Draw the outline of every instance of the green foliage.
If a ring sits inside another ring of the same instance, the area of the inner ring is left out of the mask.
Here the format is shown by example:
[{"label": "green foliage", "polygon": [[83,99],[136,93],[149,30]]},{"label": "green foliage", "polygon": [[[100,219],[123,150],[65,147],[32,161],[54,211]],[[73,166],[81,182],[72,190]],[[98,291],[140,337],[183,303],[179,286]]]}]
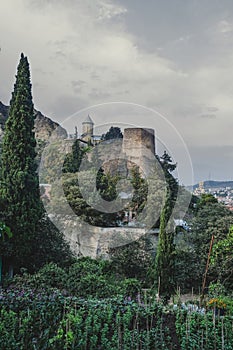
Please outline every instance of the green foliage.
[{"label": "green foliage", "polygon": [[166,175],[167,177],[169,173],[173,172],[176,168],[177,164],[172,163],[172,160],[170,155],[169,155],[165,150],[163,154],[160,158],[160,163],[162,164],[164,171]]},{"label": "green foliage", "polygon": [[[190,243],[193,248],[192,253],[195,257],[197,264],[196,268],[193,272],[195,279],[200,281],[204,273],[212,235],[214,235],[214,244],[213,249],[215,250],[214,246],[221,240],[226,238],[229,228],[233,223],[233,217],[232,213],[227,208],[220,204],[212,202],[208,202],[202,209],[199,209],[192,223],[192,229],[190,237]],[[215,269],[211,269],[211,273],[209,276],[209,280],[217,279],[219,271]]]},{"label": "green foliage", "polygon": [[218,203],[218,200],[211,194],[202,194],[202,195],[198,203],[197,204],[197,209],[200,209],[207,205],[213,203],[211,204]]},{"label": "green foliage", "polygon": [[162,212],[160,220],[159,242],[156,256],[155,267],[155,271],[156,281],[160,288],[159,293],[164,301],[167,302],[171,296],[174,292],[175,288],[174,279],[174,258],[175,254],[174,237],[174,233],[170,229],[170,233],[166,227],[167,222],[166,215],[166,207]]},{"label": "green foliage", "polygon": [[233,226],[231,226],[227,235],[225,239],[221,239],[215,244],[213,246],[210,262],[211,264],[211,270],[218,279],[222,283],[228,288],[230,289],[232,288],[233,278],[233,253],[232,255],[233,249]]},{"label": "green foliage", "polygon": [[[123,296],[136,297],[136,295],[141,289],[141,285],[140,281],[136,279],[126,278],[122,275],[117,274],[115,271],[115,267],[111,262],[102,260],[96,260],[88,258],[81,258],[72,263],[62,267],[57,264],[52,262],[45,265],[38,271],[36,273],[32,274],[25,272],[21,275],[16,275],[13,280],[9,280],[8,284],[16,286],[18,288],[29,288],[40,291],[42,290],[53,291],[55,289],[61,290],[65,293],[73,296],[77,296],[85,298],[89,297],[102,298],[116,296],[118,295]],[[4,285],[7,286],[7,280]]]},{"label": "green foliage", "polygon": [[[31,272],[36,271],[46,264],[52,262],[57,264],[62,267],[64,267],[68,265],[74,261],[74,258],[70,250],[69,244],[65,241],[62,233],[58,231],[58,230],[48,218],[44,217],[44,218],[40,220],[39,225],[36,231],[36,235],[32,243],[31,242],[31,247],[33,254],[28,262],[21,267],[16,269],[16,272],[18,272],[22,269]],[[11,244],[11,238],[9,241],[8,239],[3,242],[0,242],[0,253],[3,257],[3,261],[4,273],[8,272],[7,271],[7,267],[10,263],[12,254],[15,254]],[[7,284],[7,279],[5,275],[6,282]]]},{"label": "green foliage", "polygon": [[71,263],[74,258],[69,246],[64,237],[63,233],[58,230],[50,220],[49,218],[45,216],[39,221],[35,236],[32,244],[32,248],[33,254],[29,262],[25,267],[30,271],[35,271],[42,267],[45,264],[51,262],[57,263],[60,266],[65,266]]},{"label": "green foliage", "polygon": [[0,221],[0,258],[5,257],[11,256],[12,254],[12,248],[10,240],[13,236],[13,234],[10,228],[4,222]]},{"label": "green foliage", "polygon": [[[80,171],[79,174],[63,174],[63,190],[67,200],[74,213],[85,221],[92,225],[104,227],[115,226],[118,218],[118,213],[111,213],[111,200],[113,200],[116,194],[116,189],[117,177],[112,177],[99,172],[97,179],[97,188],[93,191],[89,191],[90,180],[93,176],[92,170],[87,170],[83,171]],[[64,213],[62,205],[67,203],[59,203],[60,200],[59,191],[55,191],[55,196],[53,196],[53,201],[50,205],[54,205],[57,211],[59,205],[61,208],[61,212]],[[110,202],[108,207],[109,213],[105,213],[105,210],[102,210],[101,202],[100,201],[102,198]],[[99,208],[99,210],[94,209],[91,205],[87,204],[87,197],[91,203],[95,203],[95,206]],[[79,181],[82,181],[82,193],[80,189]]]},{"label": "green foliage", "polygon": [[151,251],[151,243],[147,237],[144,237],[140,239],[124,246],[119,247],[110,249],[110,255],[112,262],[113,267],[116,272],[117,273],[126,277],[127,278],[136,278],[141,281],[145,284],[147,281],[147,274],[152,262]]},{"label": "green foliage", "polygon": [[203,271],[200,268],[199,263],[196,256],[191,249],[186,248],[184,249],[176,249],[175,257],[174,270],[174,278],[176,282],[177,286],[181,288],[182,293],[189,293],[193,290],[198,293],[202,282]]},{"label": "green foliage", "polygon": [[92,350],[101,349],[105,350],[112,349],[122,349],[129,350],[133,349],[148,350],[160,349],[187,350],[198,350],[233,349],[232,328],[232,317],[227,315],[223,317],[216,316],[214,321],[212,311],[205,314],[179,309],[173,311],[158,304],[153,300],[146,304],[142,302],[120,297],[100,300],[76,297],[70,296],[55,290],[48,293],[44,289],[39,292],[29,288],[15,288],[0,291],[0,348],[5,350],[26,349],[30,350],[39,349],[58,350],[69,349]]},{"label": "green foliage", "polygon": [[[63,174],[63,188],[66,199],[76,215],[80,217],[91,225],[104,227],[117,226],[123,214],[123,211],[115,212],[115,201],[120,200],[117,196],[117,184],[121,178],[118,174],[114,175],[104,172],[103,168],[100,167],[97,173],[92,169],[81,170],[78,174]],[[131,172],[131,178],[128,180],[132,183],[134,190],[133,197],[129,205],[127,202],[125,205],[125,210],[129,209],[136,213],[136,217],[141,213],[147,201],[148,191],[148,186],[146,180],[142,178],[137,167],[134,167]],[[62,206],[61,200],[62,196],[59,190],[53,186],[52,199],[50,206],[56,209],[60,209],[63,214],[66,203],[65,201]],[[157,220],[153,220],[153,214],[156,209],[152,208],[148,208],[148,221],[152,221],[152,225],[156,224]],[[94,175],[96,178],[96,189],[89,191],[90,183]],[[96,162],[96,167],[98,164],[98,151],[92,155],[94,159],[93,158],[92,164]],[[98,210],[95,209],[87,203],[93,203]],[[108,213],[106,213],[106,201],[110,203],[107,204]],[[149,201],[156,206],[153,200]],[[158,191],[156,193],[157,197],[159,197]],[[82,184],[81,189],[80,188],[80,183]],[[162,206],[162,200],[160,202]]]},{"label": "green foliage", "polygon": [[[202,204],[197,210],[194,210],[194,218],[190,217],[191,231],[183,234],[183,247],[176,248],[176,263],[175,261],[176,278],[177,284],[183,288],[183,291],[190,292],[191,288],[194,288],[197,292],[202,284],[203,276],[205,270],[212,234],[214,234],[214,240],[211,258],[211,265],[208,272],[207,279],[207,286],[210,281],[216,281],[219,279],[229,289],[231,289],[232,281],[232,277],[230,271],[232,271],[231,249],[231,240],[228,241],[227,237],[230,227],[233,223],[233,214],[224,205],[215,202],[215,198],[208,196],[208,200],[201,200]],[[223,248],[224,244],[229,244],[229,250]],[[223,241],[223,246],[220,242]]]},{"label": "green foliage", "polygon": [[215,283],[211,282],[209,285],[208,290],[208,296],[211,297],[221,297],[226,294],[226,291],[224,287],[220,281],[218,281]]},{"label": "green foliage", "polygon": [[33,239],[36,233],[36,228],[43,212],[40,200],[38,177],[36,171],[37,167],[35,150],[36,142],[34,132],[34,112],[31,91],[30,74],[28,60],[22,53],[18,67],[15,86],[10,104],[9,115],[5,125],[5,132],[2,147],[2,167],[1,178],[2,184],[1,191],[1,195],[5,203],[6,212],[4,220],[14,234],[12,241],[14,252],[13,261],[19,266],[30,260]]},{"label": "green foliage", "polygon": [[101,168],[100,168],[97,174],[96,181],[96,187],[100,194],[103,199],[110,202],[116,199],[117,195],[116,189],[116,185],[119,179],[118,175],[112,176],[108,173],[109,174],[105,174],[103,169]]},{"label": "green foliage", "polygon": [[114,139],[123,138],[123,135],[120,128],[118,127],[114,127],[112,125],[107,133],[102,135],[102,140],[109,140]]},{"label": "green foliage", "polygon": [[11,230],[4,222],[0,221],[0,238],[2,242],[4,242],[7,236],[7,238],[12,238],[13,235]]},{"label": "green foliage", "polygon": [[205,350],[226,349],[233,350],[233,343],[231,327],[232,327],[232,322],[231,317],[226,317],[222,318],[216,317],[215,321],[213,321],[213,313],[208,313],[204,315],[195,312],[189,313],[185,310],[178,310],[176,317],[176,329],[180,342],[180,349],[185,350],[197,350],[201,349]]},{"label": "green foliage", "polygon": [[134,190],[133,196],[131,204],[132,210],[137,211],[135,212],[140,213],[144,207],[147,199],[148,191],[148,186],[146,180],[141,177],[140,171],[138,166],[135,166],[131,171],[131,182],[133,186]]},{"label": "green foliage", "polygon": [[67,272],[66,283],[66,287],[69,292],[73,295],[78,295],[84,297],[90,296],[95,297],[109,297],[114,294],[115,283],[112,275],[108,272],[109,266],[109,262],[102,260],[95,260],[88,258],[82,258],[75,263],[70,266]]},{"label": "green foliage", "polygon": [[66,156],[63,166],[63,167],[62,171],[65,173],[74,173],[78,172],[80,166],[84,155],[87,152],[88,148],[89,147],[81,148],[80,145],[80,141],[76,139],[73,144],[72,147],[72,152]]},{"label": "green foliage", "polygon": [[176,164],[172,164],[171,158],[165,151],[161,159],[161,164],[164,171],[166,182],[167,189],[166,198],[165,204],[161,214],[160,218],[159,241],[157,250],[155,263],[155,267],[151,274],[153,279],[155,277],[155,284],[159,285],[160,288],[159,293],[164,301],[167,302],[172,294],[174,293],[175,286],[174,275],[174,259],[175,255],[174,234],[174,229],[172,221],[172,211],[174,207],[177,196],[178,188],[177,182],[174,178],[171,173],[176,168]]},{"label": "green foliage", "polygon": [[[229,315],[233,315],[233,304],[232,295],[227,295],[227,290],[219,280],[216,282],[211,282],[208,287],[208,291],[207,308],[210,310],[214,308],[224,309],[224,312]],[[212,310],[215,311],[217,310]]]},{"label": "green foliage", "polygon": [[[6,233],[12,232],[13,236],[9,242],[5,240],[0,247],[0,254],[7,258],[4,265],[14,266],[17,271],[22,267],[26,268],[32,271],[37,269],[50,261],[67,261],[71,259],[71,254],[68,246],[64,241],[63,237],[44,214],[43,206],[40,199],[39,182],[37,171],[37,167],[36,143],[34,131],[34,122],[35,116],[32,99],[29,64],[27,59],[22,53],[17,70],[17,74],[9,110],[9,115],[5,125],[5,130],[2,147],[1,172],[1,180],[2,184],[0,194],[1,199],[0,201],[2,211],[1,218],[7,225],[4,229]],[[37,149],[41,150],[45,146],[44,142],[40,140]]]},{"label": "green foliage", "polygon": [[[48,294],[44,292],[37,293],[32,290],[12,289],[1,293],[0,303],[1,307],[0,322],[1,335],[0,348],[7,350],[24,349],[32,350],[37,349],[59,350],[68,349],[92,350],[101,349],[105,350],[112,349],[124,349],[128,350],[138,348],[142,350],[167,349],[171,347],[171,333],[165,322],[167,315],[163,315],[162,307],[155,303],[147,306],[121,298],[114,298],[102,300],[67,297],[58,292]],[[177,349],[176,344],[173,344],[173,350]]]}]

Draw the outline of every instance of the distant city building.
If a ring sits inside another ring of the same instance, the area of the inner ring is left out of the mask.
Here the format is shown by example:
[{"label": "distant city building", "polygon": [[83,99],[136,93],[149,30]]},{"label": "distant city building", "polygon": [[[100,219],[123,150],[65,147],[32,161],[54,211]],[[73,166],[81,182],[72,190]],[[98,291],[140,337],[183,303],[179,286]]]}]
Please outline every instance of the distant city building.
[{"label": "distant city building", "polygon": [[202,194],[207,193],[212,194],[218,201],[219,202],[225,205],[228,209],[233,211],[233,187],[221,184],[220,182],[219,186],[216,181],[213,185],[209,185],[208,181],[206,185],[204,181],[200,182],[198,187],[193,191],[193,194],[197,196],[201,196]]},{"label": "distant city building", "polygon": [[193,194],[198,196],[203,194],[205,193],[204,182],[202,181],[199,182],[199,187],[194,190]]}]

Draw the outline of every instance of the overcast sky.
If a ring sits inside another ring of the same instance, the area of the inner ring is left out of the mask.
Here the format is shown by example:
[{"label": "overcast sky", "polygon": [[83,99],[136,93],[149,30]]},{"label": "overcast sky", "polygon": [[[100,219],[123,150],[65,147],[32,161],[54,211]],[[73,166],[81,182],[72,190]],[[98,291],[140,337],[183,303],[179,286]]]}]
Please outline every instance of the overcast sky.
[{"label": "overcast sky", "polygon": [[[0,5],[0,74],[1,78],[0,99],[5,104],[9,103],[19,56],[22,51],[28,56],[31,67],[34,103],[36,108],[60,124],[70,116],[83,109],[88,108],[70,119],[66,126],[73,130],[89,112],[96,123],[111,122],[129,122],[139,126],[155,127],[159,138],[174,155],[178,142],[172,135],[168,141],[165,136],[166,128],[159,134],[160,117],[154,117],[154,124],[141,107],[132,107],[130,112],[124,112],[123,108],[98,107],[87,109],[91,106],[111,102],[126,102],[138,104],[157,111],[166,118],[167,124],[172,123],[187,146],[193,165],[195,182],[206,179],[219,179],[233,180],[233,148],[232,141],[233,119],[233,0],[228,0],[61,0],[3,0]],[[184,176],[182,181],[189,182],[189,178]],[[178,163],[183,161],[178,155]]]}]

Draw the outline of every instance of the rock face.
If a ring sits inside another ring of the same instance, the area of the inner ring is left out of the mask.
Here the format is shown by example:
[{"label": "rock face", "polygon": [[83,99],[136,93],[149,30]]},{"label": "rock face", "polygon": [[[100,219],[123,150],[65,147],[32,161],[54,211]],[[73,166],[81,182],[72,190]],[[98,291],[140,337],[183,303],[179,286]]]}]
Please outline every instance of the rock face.
[{"label": "rock face", "polygon": [[100,257],[105,259],[109,259],[109,248],[120,247],[133,242],[145,236],[146,235],[150,240],[153,246],[153,249],[156,250],[158,243],[158,230],[147,232],[144,228],[126,227],[97,227],[86,224],[84,222],[80,222],[77,216],[63,215],[55,215],[51,214],[49,217],[61,232],[63,232],[66,239],[75,255],[78,257],[88,256],[95,259]]},{"label": "rock face", "polygon": [[[36,138],[44,141],[48,141],[48,140],[51,136],[52,135],[58,136],[62,138],[66,138],[67,137],[67,133],[65,129],[63,128],[57,123],[53,121],[49,118],[43,115],[41,112],[34,110],[35,116],[35,134]],[[0,100],[0,141],[2,137],[3,136],[5,123],[7,119],[9,110],[9,107],[4,105]]]},{"label": "rock face", "polygon": [[57,123],[53,121],[49,118],[45,116],[40,112],[39,111],[35,111],[36,118],[35,121],[35,135],[37,139],[40,139],[46,141],[52,136],[57,136],[63,138],[67,138],[67,133],[65,129],[63,128]]}]

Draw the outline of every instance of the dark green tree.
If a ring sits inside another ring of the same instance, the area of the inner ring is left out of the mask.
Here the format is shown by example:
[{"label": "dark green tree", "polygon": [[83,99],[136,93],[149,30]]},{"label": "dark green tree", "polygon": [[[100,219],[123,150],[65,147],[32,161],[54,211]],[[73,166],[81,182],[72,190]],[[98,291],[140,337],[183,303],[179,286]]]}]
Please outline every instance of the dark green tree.
[{"label": "dark green tree", "polygon": [[[198,205],[198,210],[192,222],[192,228],[191,235],[189,238],[190,243],[193,248],[192,255],[196,261],[196,267],[193,271],[191,275],[194,281],[200,285],[202,281],[205,270],[210,244],[211,238],[214,234],[214,239],[213,250],[214,250],[219,241],[226,239],[230,228],[233,223],[233,216],[231,211],[226,208],[223,204],[209,200],[204,202],[203,198],[207,198],[202,196],[200,200],[201,206]],[[217,280],[218,276],[218,269],[209,269],[207,277],[207,283],[212,280]]]},{"label": "dark green tree", "polygon": [[3,258],[6,258],[9,253],[9,248],[8,241],[11,237],[12,239],[12,233],[9,227],[5,225],[5,223],[1,221],[0,222],[0,286],[2,282],[2,268]]},{"label": "dark green tree", "polygon": [[175,232],[174,227],[172,220],[172,211],[174,207],[176,201],[178,190],[178,185],[177,180],[172,176],[171,172],[175,170],[177,164],[173,164],[170,156],[165,151],[163,155],[160,160],[162,168],[163,168],[166,181],[166,186],[167,188],[165,204],[161,214],[160,219],[159,241],[156,255],[155,266],[155,283],[159,285],[159,293],[163,300],[167,302],[172,294],[173,294],[175,289],[174,272],[175,251],[174,236]]},{"label": "dark green tree", "polygon": [[[233,223],[233,215],[231,211],[226,208],[223,204],[216,202],[216,199],[212,195],[204,194],[198,200],[197,204],[192,212],[194,216],[189,215],[188,221],[191,225],[191,231],[184,233],[182,246],[176,246],[176,283],[182,288],[184,292],[189,292],[193,288],[197,293],[201,286],[206,266],[207,259],[210,247],[210,242],[213,234],[214,238],[213,247],[211,257],[220,241],[228,240],[227,235],[231,226]],[[226,271],[225,266],[227,266],[226,259],[219,258],[221,259],[216,259],[216,264],[212,264],[208,270],[207,279],[207,284],[211,281],[217,281],[218,279],[223,283],[225,287],[229,287],[227,277],[231,276]],[[196,198],[194,200],[196,203]]]},{"label": "dark green tree", "polygon": [[76,139],[73,144],[72,147],[72,152],[67,155],[64,162],[63,167],[63,173],[73,173],[78,172],[79,168],[81,164],[82,159],[85,152],[85,149],[83,149],[80,147],[80,143],[78,139]]},{"label": "dark green tree", "polygon": [[208,193],[208,194],[205,193],[204,195],[203,193],[200,199],[197,203],[197,210],[199,210],[206,206],[206,205],[211,204],[218,203],[218,201],[213,195]]},{"label": "dark green tree", "polygon": [[123,138],[123,135],[120,128],[119,127],[115,127],[111,126],[107,133],[102,135],[102,140],[109,140],[114,139]]},{"label": "dark green tree", "polygon": [[116,199],[117,195],[116,189],[116,185],[118,180],[118,176],[117,175],[113,176],[112,177],[109,173],[105,174],[103,168],[100,168],[97,174],[96,183],[96,187],[97,189],[100,193],[102,198],[105,200],[110,202]]},{"label": "dark green tree", "polygon": [[215,244],[213,246],[212,255],[211,253],[210,267],[214,273],[216,276],[217,274],[217,280],[223,285],[231,291],[233,283],[233,253],[232,255],[233,249],[233,226],[231,226],[228,234],[225,239],[220,240]]},{"label": "dark green tree", "polygon": [[[93,192],[89,192],[88,188],[92,174],[90,170],[84,171],[79,172],[79,176],[76,174],[64,174],[63,179],[63,187],[64,193],[69,204],[72,209],[76,215],[80,217],[85,221],[92,225],[104,227],[113,226],[117,225],[118,213],[113,212],[105,213],[102,209],[99,199],[101,197],[105,200],[109,202],[109,208],[111,208],[111,201],[115,200],[116,194],[116,189],[117,177],[111,177],[109,174],[105,175],[100,167],[100,170],[97,175],[97,188]],[[88,204],[86,198],[89,198],[90,202],[92,202],[99,206],[99,210],[94,209],[93,207]],[[57,198],[53,198],[54,203],[50,203],[58,208],[59,202],[59,197]],[[86,191],[84,198],[79,186],[80,180],[83,185],[82,191]],[[61,211],[64,212],[62,206],[61,207]]]},{"label": "dark green tree", "polygon": [[138,213],[141,212],[145,205],[147,199],[148,191],[148,186],[146,180],[141,176],[139,167],[137,166],[136,166],[132,168],[131,173],[131,182],[133,186],[134,190],[132,201],[131,208]]},{"label": "dark green tree", "polygon": [[144,236],[136,241],[123,246],[111,248],[109,251],[113,267],[117,274],[121,275],[122,277],[131,278],[135,278],[139,279],[145,283],[146,283],[148,268],[149,270],[152,260],[152,256],[151,252],[152,248],[152,244],[148,236]]},{"label": "dark green tree", "polygon": [[13,251],[12,262],[19,267],[27,264],[28,260],[33,256],[32,248],[33,240],[36,234],[37,225],[43,214],[43,209],[40,199],[39,184],[37,172],[36,155],[35,149],[36,145],[34,130],[34,120],[35,116],[33,106],[31,90],[30,73],[27,57],[22,54],[17,70],[16,81],[10,103],[9,116],[5,125],[5,132],[2,147],[2,180],[1,195],[4,201],[6,210],[5,215],[5,223],[9,226],[13,233],[12,243],[13,245]]}]

